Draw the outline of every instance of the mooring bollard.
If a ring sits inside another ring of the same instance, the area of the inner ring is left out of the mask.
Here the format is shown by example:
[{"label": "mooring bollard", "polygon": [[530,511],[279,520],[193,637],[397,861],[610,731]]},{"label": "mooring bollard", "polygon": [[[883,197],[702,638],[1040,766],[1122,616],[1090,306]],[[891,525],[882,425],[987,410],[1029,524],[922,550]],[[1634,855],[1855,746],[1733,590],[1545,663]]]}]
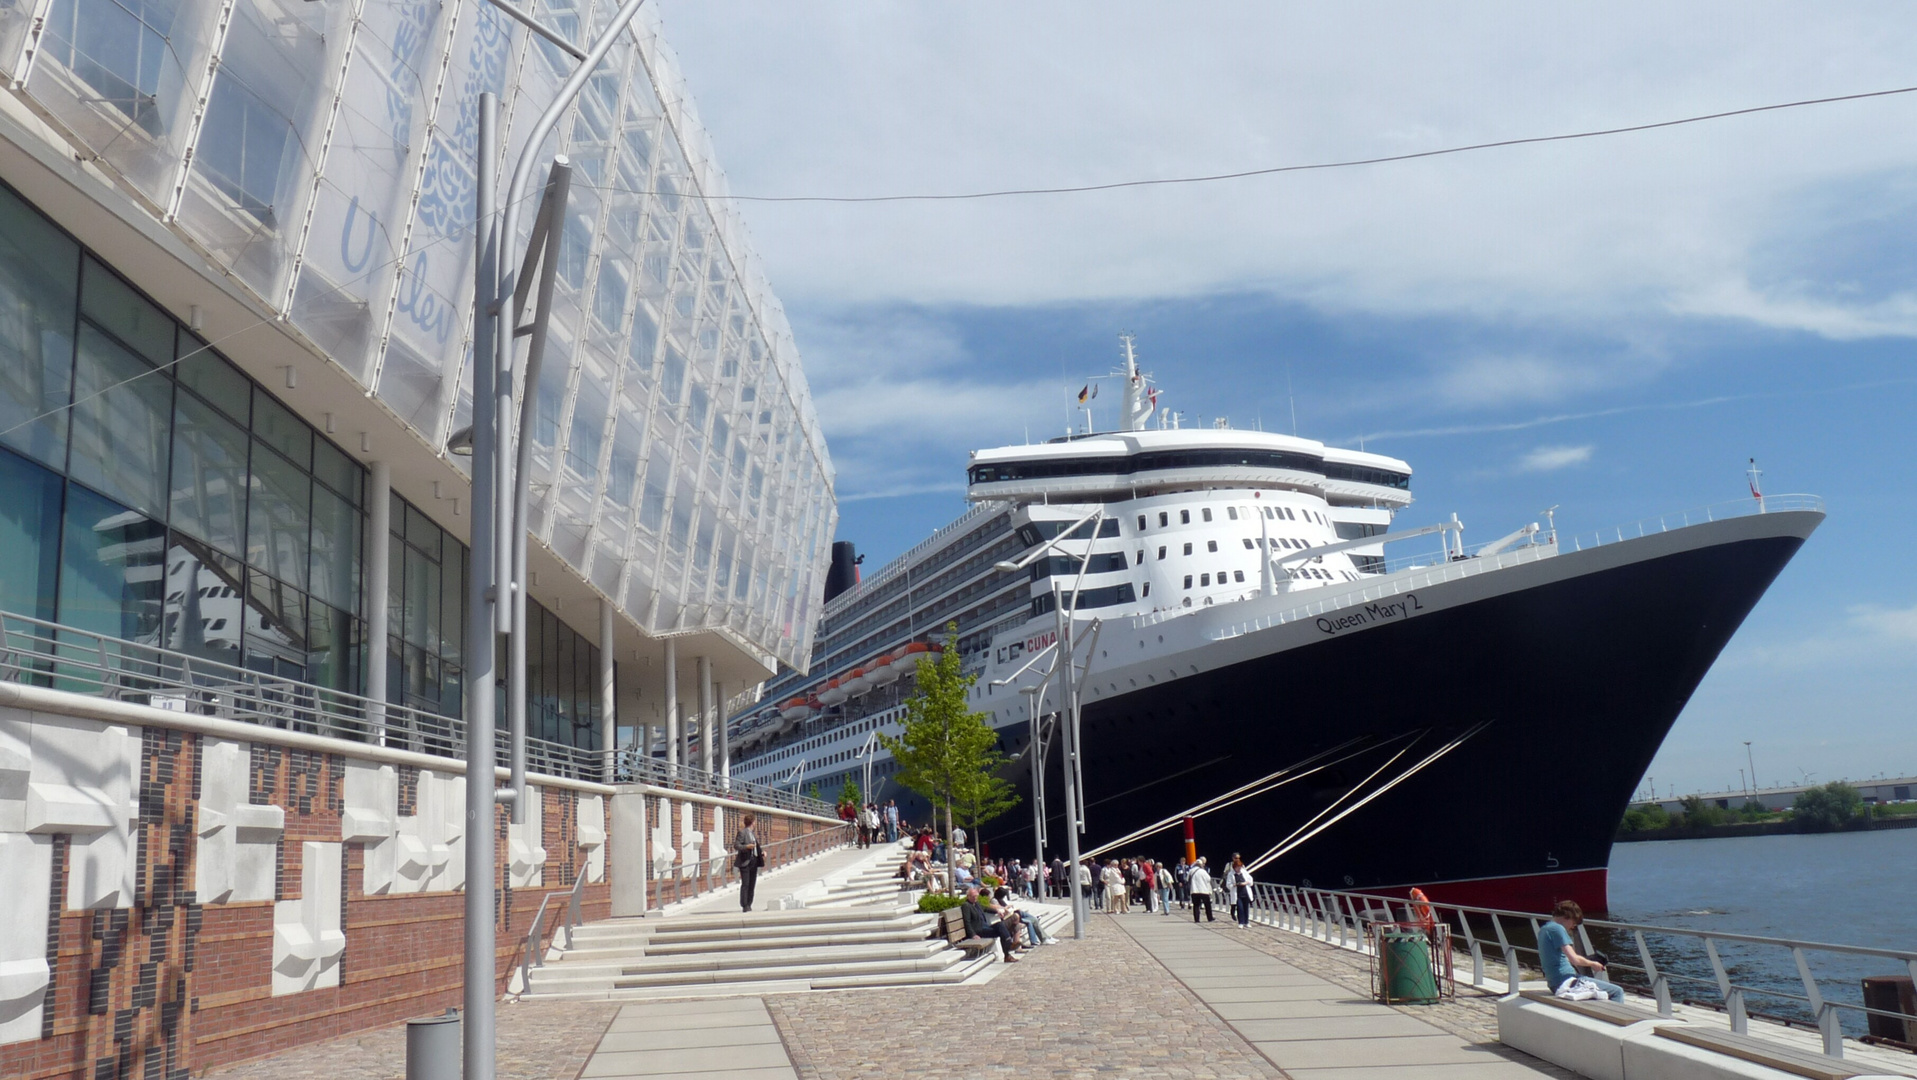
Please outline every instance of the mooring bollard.
[{"label": "mooring bollard", "polygon": [[407,1023],[405,1080],[458,1080],[461,1076],[462,1035],[460,1013],[449,1007],[444,1015],[409,1019]]}]

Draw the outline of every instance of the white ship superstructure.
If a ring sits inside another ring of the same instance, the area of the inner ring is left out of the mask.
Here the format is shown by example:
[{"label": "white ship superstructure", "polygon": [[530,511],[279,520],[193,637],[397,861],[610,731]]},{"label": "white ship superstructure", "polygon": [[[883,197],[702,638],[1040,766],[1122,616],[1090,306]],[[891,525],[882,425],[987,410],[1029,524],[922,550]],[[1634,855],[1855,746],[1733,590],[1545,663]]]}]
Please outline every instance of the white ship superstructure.
[{"label": "white ship superstructure", "polygon": [[[879,782],[893,773],[890,756],[871,735],[898,732],[917,651],[941,647],[952,623],[968,670],[979,671],[1022,653],[1024,641],[1050,632],[1059,603],[1082,618],[1146,617],[1355,583],[1384,569],[1382,536],[1396,512],[1410,504],[1410,466],[1398,459],[1270,432],[1174,426],[1170,416],[1150,427],[1156,398],[1126,338],[1123,366],[1113,376],[1123,384],[1122,429],[977,451],[968,468],[969,513],[828,603],[818,632],[810,672],[771,683],[760,707],[733,719],[734,776],[834,791],[848,778]],[[982,681],[975,691],[982,709],[1017,701]],[[1042,543],[1050,553],[1015,571],[999,566]],[[1023,721],[1016,708],[989,709],[996,727]]]}]

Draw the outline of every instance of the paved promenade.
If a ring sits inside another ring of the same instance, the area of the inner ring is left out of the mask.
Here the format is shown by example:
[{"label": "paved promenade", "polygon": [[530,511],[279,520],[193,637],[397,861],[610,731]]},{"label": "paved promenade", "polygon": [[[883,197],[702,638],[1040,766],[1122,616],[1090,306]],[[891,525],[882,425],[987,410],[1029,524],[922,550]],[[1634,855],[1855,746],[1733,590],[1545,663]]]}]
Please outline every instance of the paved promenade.
[{"label": "paved promenade", "polygon": [[[1414,1015],[1419,1007],[1393,1007],[1375,1003],[1343,982],[1326,979],[1278,958],[1288,949],[1256,949],[1252,943],[1275,945],[1269,931],[1201,928],[1182,918],[1127,918],[1113,920],[1243,1039],[1296,1080],[1510,1080],[1571,1075],[1491,1042],[1473,1040]],[[1297,942],[1297,951],[1316,950],[1315,943]]]},{"label": "paved promenade", "polygon": [[[501,1080],[647,1080],[670,1075],[706,1080],[878,1080],[910,1075],[935,1080],[1005,1075],[1076,1080],[1112,1075],[1162,1080],[1336,1080],[1570,1077],[1566,1072],[1495,1045],[1490,997],[1463,990],[1458,1001],[1427,1007],[1387,1007],[1365,1000],[1366,961],[1355,953],[1269,929],[1193,925],[1187,916],[1093,916],[1086,940],[1030,951],[1019,965],[994,965],[989,983],[952,987],[915,987],[659,1002],[527,1002],[500,1007]],[[310,1047],[215,1074],[235,1080],[397,1080],[404,1075],[403,1029],[397,1028]]]}]

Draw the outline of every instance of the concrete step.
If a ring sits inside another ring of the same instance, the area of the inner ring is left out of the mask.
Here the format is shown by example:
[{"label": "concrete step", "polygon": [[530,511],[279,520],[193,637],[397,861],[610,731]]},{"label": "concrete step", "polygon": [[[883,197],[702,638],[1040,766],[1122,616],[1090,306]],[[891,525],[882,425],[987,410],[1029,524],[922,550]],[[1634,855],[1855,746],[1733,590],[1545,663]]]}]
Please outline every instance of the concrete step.
[{"label": "concrete step", "polygon": [[567,977],[551,976],[552,966],[536,970],[526,997],[540,998],[599,994],[619,990],[679,988],[683,992],[693,992],[715,986],[745,983],[796,982],[806,989],[813,980],[870,975],[930,977],[965,962],[962,953],[946,949],[925,956],[882,959],[843,960],[827,963],[778,965],[670,972],[648,971],[632,974]]},{"label": "concrete step", "polygon": [[712,941],[695,941],[655,940],[640,947],[627,946],[566,949],[560,962],[569,963],[617,962],[653,957],[726,953],[796,948],[816,948],[884,944],[908,944],[930,940],[930,929],[914,926],[855,932],[770,935]]},{"label": "concrete step", "polygon": [[964,983],[1000,961],[994,951],[982,953],[977,957],[954,964],[941,971],[906,973],[881,973],[824,977],[812,980],[811,988],[821,990],[897,986],[934,985],[954,985]]},{"label": "concrete step", "polygon": [[948,951],[945,941],[920,940],[916,941],[837,946],[766,949],[731,952],[711,952],[659,957],[629,957],[586,960],[563,958],[533,970],[533,984],[573,979],[615,978],[628,975],[709,972],[737,969],[762,969],[821,966],[868,961],[920,959]]}]

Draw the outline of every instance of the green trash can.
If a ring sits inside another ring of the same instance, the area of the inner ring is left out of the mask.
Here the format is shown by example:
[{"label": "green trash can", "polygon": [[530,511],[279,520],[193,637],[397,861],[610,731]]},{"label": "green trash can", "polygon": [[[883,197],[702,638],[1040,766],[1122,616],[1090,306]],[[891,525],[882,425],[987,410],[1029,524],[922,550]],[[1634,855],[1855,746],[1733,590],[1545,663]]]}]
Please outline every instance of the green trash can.
[{"label": "green trash can", "polygon": [[1383,1001],[1387,1003],[1432,1003],[1438,1001],[1440,996],[1430,959],[1428,942],[1423,934],[1408,932],[1387,932],[1381,935],[1379,955]]}]

